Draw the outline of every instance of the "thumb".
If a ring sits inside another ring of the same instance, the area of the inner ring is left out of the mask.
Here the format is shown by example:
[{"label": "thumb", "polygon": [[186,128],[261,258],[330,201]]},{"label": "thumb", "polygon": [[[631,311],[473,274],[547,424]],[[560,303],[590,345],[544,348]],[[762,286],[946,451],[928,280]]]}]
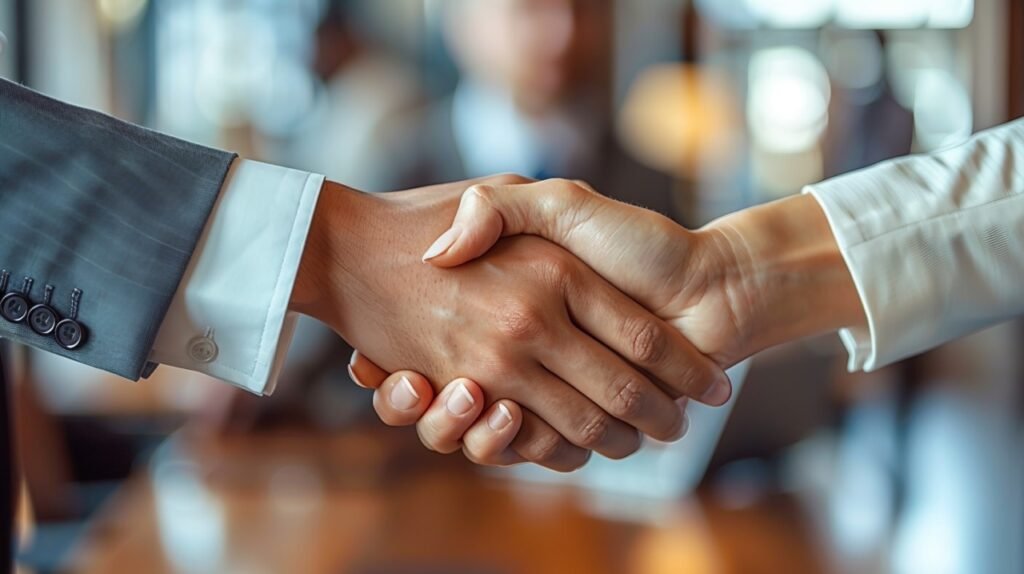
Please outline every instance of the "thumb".
[{"label": "thumb", "polygon": [[561,185],[553,185],[554,182],[537,182],[528,184],[508,185],[474,185],[464,192],[452,226],[439,237],[423,256],[423,260],[439,267],[453,267],[470,261],[486,253],[501,237],[522,234],[536,234],[551,240],[558,240],[548,231],[555,228],[552,221],[559,215],[563,194]]},{"label": "thumb", "polygon": [[472,186],[463,193],[453,224],[428,249],[423,257],[424,261],[440,267],[453,267],[477,258],[487,252],[505,232],[504,218],[500,210],[501,206],[488,199],[498,195],[505,196],[510,194],[496,190],[494,186]]}]

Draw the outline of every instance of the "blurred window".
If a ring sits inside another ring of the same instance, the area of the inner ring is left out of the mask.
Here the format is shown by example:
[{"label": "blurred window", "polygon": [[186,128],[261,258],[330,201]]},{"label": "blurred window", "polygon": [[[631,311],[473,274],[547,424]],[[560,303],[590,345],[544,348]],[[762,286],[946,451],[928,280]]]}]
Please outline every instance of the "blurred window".
[{"label": "blurred window", "polygon": [[698,9],[709,19],[722,27],[743,29],[759,27],[786,29],[815,29],[829,23],[852,29],[900,29],[923,28],[948,29],[964,28],[970,24],[974,15],[974,0],[697,0]]},{"label": "blurred window", "polygon": [[322,7],[319,0],[272,0],[250,3],[186,0],[157,1],[156,58],[157,79],[156,88],[158,126],[178,134],[205,140],[209,130],[253,124],[266,133],[279,134],[298,124],[313,107],[315,92],[315,79],[308,65],[312,48],[311,39]]}]

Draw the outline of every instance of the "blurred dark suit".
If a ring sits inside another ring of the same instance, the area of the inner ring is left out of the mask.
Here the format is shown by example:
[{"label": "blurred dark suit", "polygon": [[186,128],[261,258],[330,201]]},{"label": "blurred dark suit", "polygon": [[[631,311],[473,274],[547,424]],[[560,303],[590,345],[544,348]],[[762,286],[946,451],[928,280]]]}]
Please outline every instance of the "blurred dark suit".
[{"label": "blurred dark suit", "polygon": [[[473,173],[461,152],[453,119],[453,99],[448,98],[424,108],[411,115],[396,118],[385,137],[388,157],[392,160],[390,172],[381,176],[379,189],[403,189],[494,174]],[[586,141],[587,149],[568,160],[555,161],[532,172],[518,174],[539,179],[554,177],[585,180],[603,194],[615,199],[648,208],[677,219],[679,215],[673,207],[672,180],[666,175],[644,166],[630,156],[618,143],[609,129],[597,129],[594,136]],[[486,129],[486,118],[482,118],[480,129]],[[510,166],[497,171],[517,171]],[[595,120],[591,126],[603,123]]]}]

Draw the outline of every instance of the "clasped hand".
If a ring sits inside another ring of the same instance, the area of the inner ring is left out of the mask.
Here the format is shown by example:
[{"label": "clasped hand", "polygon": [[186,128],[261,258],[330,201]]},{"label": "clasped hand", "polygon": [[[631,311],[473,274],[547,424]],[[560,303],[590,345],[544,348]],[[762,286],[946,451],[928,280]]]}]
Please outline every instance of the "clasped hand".
[{"label": "clasped hand", "polygon": [[358,350],[350,367],[357,383],[376,389],[374,406],[385,423],[416,425],[424,445],[444,453],[462,449],[474,462],[499,465],[530,461],[563,471],[585,464],[591,450],[616,459],[636,451],[644,434],[663,441],[677,439],[687,430],[683,405],[687,398],[718,406],[728,401],[732,390],[723,370],[766,346],[857,320],[855,313],[803,313],[810,293],[836,293],[852,284],[814,199],[792,198],[779,207],[756,208],[730,216],[697,231],[686,230],[661,215],[602,197],[584,184],[562,180],[533,183],[506,176],[378,196],[365,195],[339,186],[324,191],[293,295],[293,308],[324,320]]},{"label": "clasped hand", "polygon": [[[693,294],[679,288],[691,279],[698,241],[665,217],[606,200],[580,184],[564,181],[531,184],[510,175],[492,179],[374,196],[339,187],[326,189],[310,233],[310,249],[319,253],[305,258],[296,284],[295,307],[325,320],[361,354],[352,364],[353,378],[363,385],[379,387],[375,404],[384,422],[402,426],[417,422],[424,444],[438,451],[451,451],[465,445],[467,456],[497,466],[528,459],[561,472],[581,467],[592,450],[616,459],[630,454],[640,447],[642,434],[664,441],[679,439],[686,430],[685,397],[720,406],[729,399],[730,387],[723,369],[728,364],[727,345],[714,340],[733,335],[713,328],[703,341],[692,342],[683,336],[683,326],[708,319],[680,314]],[[433,400],[444,411],[423,413]],[[502,432],[468,432],[478,417],[480,429]]]}]

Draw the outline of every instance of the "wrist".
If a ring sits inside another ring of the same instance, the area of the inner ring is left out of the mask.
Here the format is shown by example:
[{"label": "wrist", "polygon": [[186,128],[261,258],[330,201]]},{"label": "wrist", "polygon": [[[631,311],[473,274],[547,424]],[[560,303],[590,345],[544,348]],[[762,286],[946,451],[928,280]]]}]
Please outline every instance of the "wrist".
[{"label": "wrist", "polygon": [[700,232],[711,236],[729,260],[718,279],[719,287],[728,291],[736,309],[735,315],[741,332],[747,335],[746,356],[775,345],[866,323],[862,304],[850,273],[823,211],[811,195],[798,195],[738,212],[714,222]]},{"label": "wrist", "polygon": [[463,188],[455,185],[384,194],[368,194],[328,181],[321,193],[313,219],[289,306],[291,310],[313,317],[329,326],[348,342],[358,348],[375,334],[375,330],[358,324],[358,317],[372,310],[382,315],[386,307],[406,304],[414,286],[407,277],[428,275],[433,269],[421,262],[422,251],[452,222]]},{"label": "wrist", "polygon": [[336,286],[346,282],[345,274],[351,269],[352,260],[349,255],[363,248],[368,235],[365,231],[372,223],[366,194],[328,180],[321,192],[308,235],[289,304],[289,309],[312,317],[332,326],[337,326],[341,313]]}]

